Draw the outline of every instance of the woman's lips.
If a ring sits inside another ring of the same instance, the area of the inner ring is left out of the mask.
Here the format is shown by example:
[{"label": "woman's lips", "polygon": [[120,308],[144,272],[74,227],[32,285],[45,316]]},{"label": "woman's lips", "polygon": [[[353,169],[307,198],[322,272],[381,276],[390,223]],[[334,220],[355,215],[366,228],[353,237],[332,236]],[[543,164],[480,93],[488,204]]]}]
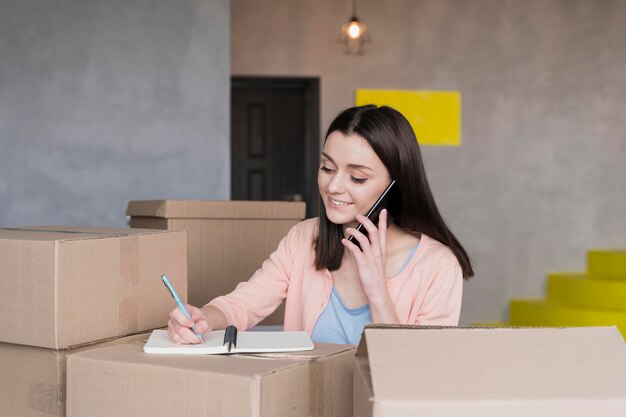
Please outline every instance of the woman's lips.
[{"label": "woman's lips", "polygon": [[329,203],[331,207],[336,208],[343,208],[352,205],[352,203],[345,202],[338,200],[334,200],[336,199],[329,198]]}]

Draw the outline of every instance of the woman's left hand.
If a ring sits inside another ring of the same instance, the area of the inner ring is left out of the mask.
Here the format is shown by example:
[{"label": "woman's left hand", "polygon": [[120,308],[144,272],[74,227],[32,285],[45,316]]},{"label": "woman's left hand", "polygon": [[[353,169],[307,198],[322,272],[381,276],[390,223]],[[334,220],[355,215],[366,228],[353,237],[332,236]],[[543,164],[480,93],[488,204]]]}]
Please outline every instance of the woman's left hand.
[{"label": "woman's left hand", "polygon": [[368,232],[369,238],[353,228],[347,228],[346,232],[354,237],[359,243],[361,249],[356,245],[347,239],[342,239],[342,243],[353,255],[355,259],[362,288],[366,295],[371,301],[373,297],[379,296],[387,290],[385,282],[386,261],[387,247],[386,249],[387,227],[387,210],[383,209],[379,215],[378,228],[365,216],[361,215],[357,215],[357,221],[361,223]]}]

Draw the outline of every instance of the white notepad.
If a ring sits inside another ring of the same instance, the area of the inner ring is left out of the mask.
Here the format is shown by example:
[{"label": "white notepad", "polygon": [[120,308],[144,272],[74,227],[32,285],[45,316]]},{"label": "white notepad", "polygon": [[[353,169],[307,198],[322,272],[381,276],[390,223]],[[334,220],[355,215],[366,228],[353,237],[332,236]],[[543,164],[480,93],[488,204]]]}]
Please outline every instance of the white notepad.
[{"label": "white notepad", "polygon": [[212,331],[203,335],[204,343],[183,345],[174,343],[169,340],[165,330],[154,330],[143,349],[145,353],[170,354],[197,354],[201,355],[218,354],[241,353],[284,352],[314,350],[314,345],[306,331],[288,331],[266,332],[236,331],[236,343],[225,342],[225,330]]}]

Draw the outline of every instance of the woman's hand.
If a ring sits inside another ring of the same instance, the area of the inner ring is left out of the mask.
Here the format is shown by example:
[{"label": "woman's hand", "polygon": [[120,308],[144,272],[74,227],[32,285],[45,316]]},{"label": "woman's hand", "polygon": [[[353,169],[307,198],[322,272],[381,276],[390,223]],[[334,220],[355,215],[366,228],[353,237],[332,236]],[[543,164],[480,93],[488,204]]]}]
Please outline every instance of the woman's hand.
[{"label": "woman's hand", "polygon": [[353,255],[355,259],[362,289],[371,302],[376,300],[388,292],[385,281],[386,262],[387,246],[386,248],[387,228],[387,210],[383,209],[379,215],[378,228],[365,216],[361,215],[357,215],[357,221],[361,223],[369,233],[367,237],[353,228],[347,228],[346,232],[353,237],[359,242],[361,249],[356,245],[347,239],[342,239],[342,243]]},{"label": "woman's hand", "polygon": [[385,279],[386,269],[387,241],[387,210],[385,209],[380,212],[378,228],[367,217],[360,215],[356,219],[365,227],[369,234],[369,238],[352,228],[347,228],[346,232],[355,237],[361,246],[361,250],[354,244],[346,239],[341,239],[344,246],[348,248],[355,258],[361,286],[368,299],[373,321],[381,323],[400,323],[399,319],[388,291]]},{"label": "woman's hand", "polygon": [[209,324],[210,320],[202,309],[187,304],[185,306],[193,320],[188,319],[180,308],[176,307],[170,312],[167,333],[170,341],[180,344],[194,344],[202,342],[191,328],[195,323],[195,330],[201,334],[213,329]]}]

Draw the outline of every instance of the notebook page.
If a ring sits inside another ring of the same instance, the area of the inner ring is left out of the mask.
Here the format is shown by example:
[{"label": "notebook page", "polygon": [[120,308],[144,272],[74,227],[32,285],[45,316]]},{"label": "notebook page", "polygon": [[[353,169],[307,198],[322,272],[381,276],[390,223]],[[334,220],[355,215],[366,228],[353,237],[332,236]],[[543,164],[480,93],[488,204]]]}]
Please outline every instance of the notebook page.
[{"label": "notebook page", "polygon": [[249,353],[272,352],[284,352],[314,350],[314,345],[306,331],[295,331],[261,332],[239,331],[237,334],[237,344],[235,348],[231,350],[231,353]]},{"label": "notebook page", "polygon": [[209,332],[203,335],[204,343],[194,344],[178,344],[171,342],[168,338],[166,330],[154,330],[143,349],[145,353],[172,354],[211,354],[228,353],[228,347],[223,345],[225,331],[223,330]]}]

